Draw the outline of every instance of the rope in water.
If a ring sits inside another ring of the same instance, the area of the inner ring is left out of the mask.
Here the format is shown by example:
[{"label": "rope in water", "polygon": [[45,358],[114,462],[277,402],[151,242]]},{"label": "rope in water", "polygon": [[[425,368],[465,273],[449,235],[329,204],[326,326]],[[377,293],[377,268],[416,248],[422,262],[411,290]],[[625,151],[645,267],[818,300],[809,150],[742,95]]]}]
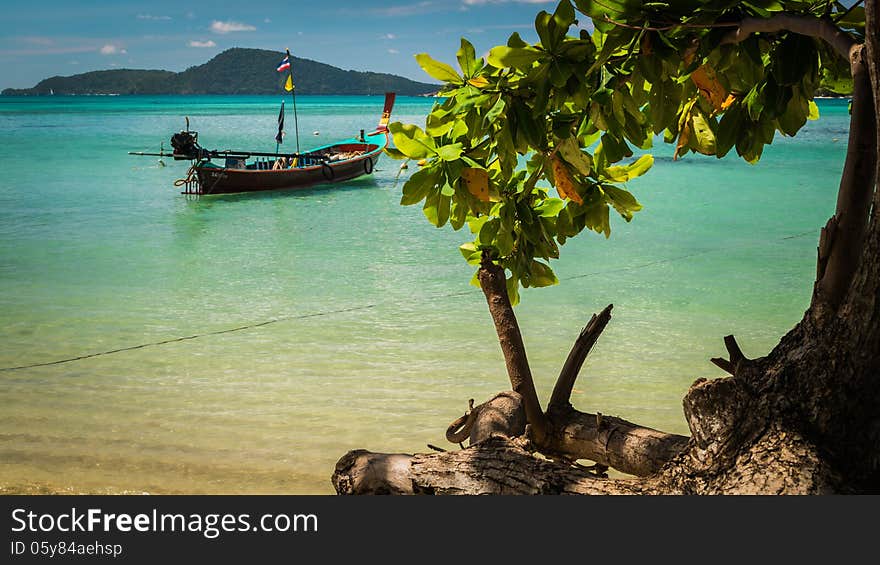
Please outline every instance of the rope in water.
[{"label": "rope in water", "polygon": [[[207,337],[232,333],[258,328],[282,322],[298,320],[366,310],[380,306],[392,306],[400,303],[388,301],[372,303],[358,306],[312,313],[283,316],[240,326],[151,342],[51,361],[24,365],[0,368],[0,371],[10,371],[58,365],[118,353]],[[565,277],[559,280],[573,280],[620,272],[633,271],[661,264],[677,262],[696,256],[740,248],[754,247],[762,244],[745,244],[741,245],[707,249],[675,257],[657,260],[627,267]],[[474,289],[427,297],[426,301],[463,296],[478,292]],[[770,243],[800,238],[815,234],[815,229],[771,240]]]}]

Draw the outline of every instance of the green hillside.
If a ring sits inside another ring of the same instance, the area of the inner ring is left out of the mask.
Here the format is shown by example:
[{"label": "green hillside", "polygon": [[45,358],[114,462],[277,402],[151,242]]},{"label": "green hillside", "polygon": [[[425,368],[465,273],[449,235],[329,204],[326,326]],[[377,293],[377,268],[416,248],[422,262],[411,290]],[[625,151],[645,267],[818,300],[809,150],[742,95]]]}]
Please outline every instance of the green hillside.
[{"label": "green hillside", "polygon": [[[138,70],[126,69],[97,71],[66,77],[57,76],[46,79],[29,89],[4,89],[3,95],[87,94],[277,94],[282,88],[288,74],[274,72],[282,57],[278,52],[254,49],[233,48],[219,54],[205,64],[192,67],[180,73],[158,70]],[[297,94],[376,94],[391,90],[401,95],[421,95],[439,91],[439,85],[418,82],[394,75],[368,72],[348,71],[311,60],[291,57]]]}]

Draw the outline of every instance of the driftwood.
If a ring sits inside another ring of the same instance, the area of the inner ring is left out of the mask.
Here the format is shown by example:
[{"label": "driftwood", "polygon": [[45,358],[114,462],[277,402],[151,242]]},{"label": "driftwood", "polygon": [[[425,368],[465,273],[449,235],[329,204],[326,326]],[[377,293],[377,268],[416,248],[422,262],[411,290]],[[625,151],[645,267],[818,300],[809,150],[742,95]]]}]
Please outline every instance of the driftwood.
[{"label": "driftwood", "polygon": [[[642,481],[610,480],[600,478],[585,468],[538,458],[510,439],[498,435],[466,449],[442,453],[410,455],[372,453],[362,450],[349,452],[337,463],[332,482],[338,494],[467,494],[645,494],[652,490]],[[380,470],[393,470],[385,475],[386,482],[377,481]]]}]

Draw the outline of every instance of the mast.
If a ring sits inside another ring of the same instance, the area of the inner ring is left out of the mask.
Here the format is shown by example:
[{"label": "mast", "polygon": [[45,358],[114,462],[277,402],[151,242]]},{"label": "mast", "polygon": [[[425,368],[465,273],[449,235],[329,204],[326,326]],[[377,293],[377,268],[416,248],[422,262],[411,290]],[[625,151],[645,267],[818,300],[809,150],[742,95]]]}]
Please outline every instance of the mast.
[{"label": "mast", "polygon": [[300,151],[300,147],[298,125],[297,108],[296,103],[295,88],[293,84],[292,73],[292,58],[289,51],[289,48],[286,48],[286,55],[290,64],[288,68],[288,83],[291,87],[290,90],[292,97],[294,113],[295,129],[297,152],[298,154]]}]

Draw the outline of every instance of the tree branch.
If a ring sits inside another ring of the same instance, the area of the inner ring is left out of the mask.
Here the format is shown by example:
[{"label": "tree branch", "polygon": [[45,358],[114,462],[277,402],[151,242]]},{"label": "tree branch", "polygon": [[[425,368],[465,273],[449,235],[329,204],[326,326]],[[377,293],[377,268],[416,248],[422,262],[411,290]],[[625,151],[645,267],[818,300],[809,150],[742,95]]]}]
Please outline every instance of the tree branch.
[{"label": "tree branch", "polygon": [[553,432],[539,449],[546,453],[559,453],[570,459],[586,459],[631,475],[648,476],[655,474],[666,463],[685,448],[689,441],[688,437],[664,432],[632,423],[617,417],[579,412],[569,407],[552,409],[547,412]]},{"label": "tree branch", "polygon": [[729,361],[722,358],[713,358],[709,360],[714,364],[732,375],[736,376],[742,365],[752,361],[746,358],[733,335],[728,335],[724,337],[724,342],[729,354]]},{"label": "tree branch", "polygon": [[773,33],[781,31],[788,31],[821,39],[834,49],[841,56],[849,62],[852,50],[859,45],[854,39],[836,26],[830,20],[793,14],[777,14],[767,18],[746,18],[741,21],[738,28],[726,34],[720,41],[720,45],[739,43],[755,33]]},{"label": "tree branch", "polygon": [[582,329],[571,350],[562,368],[551,396],[548,409],[568,405],[574,384],[581,368],[590,351],[611,318],[611,311],[614,305],[610,304],[599,314],[594,314],[586,326]]}]

